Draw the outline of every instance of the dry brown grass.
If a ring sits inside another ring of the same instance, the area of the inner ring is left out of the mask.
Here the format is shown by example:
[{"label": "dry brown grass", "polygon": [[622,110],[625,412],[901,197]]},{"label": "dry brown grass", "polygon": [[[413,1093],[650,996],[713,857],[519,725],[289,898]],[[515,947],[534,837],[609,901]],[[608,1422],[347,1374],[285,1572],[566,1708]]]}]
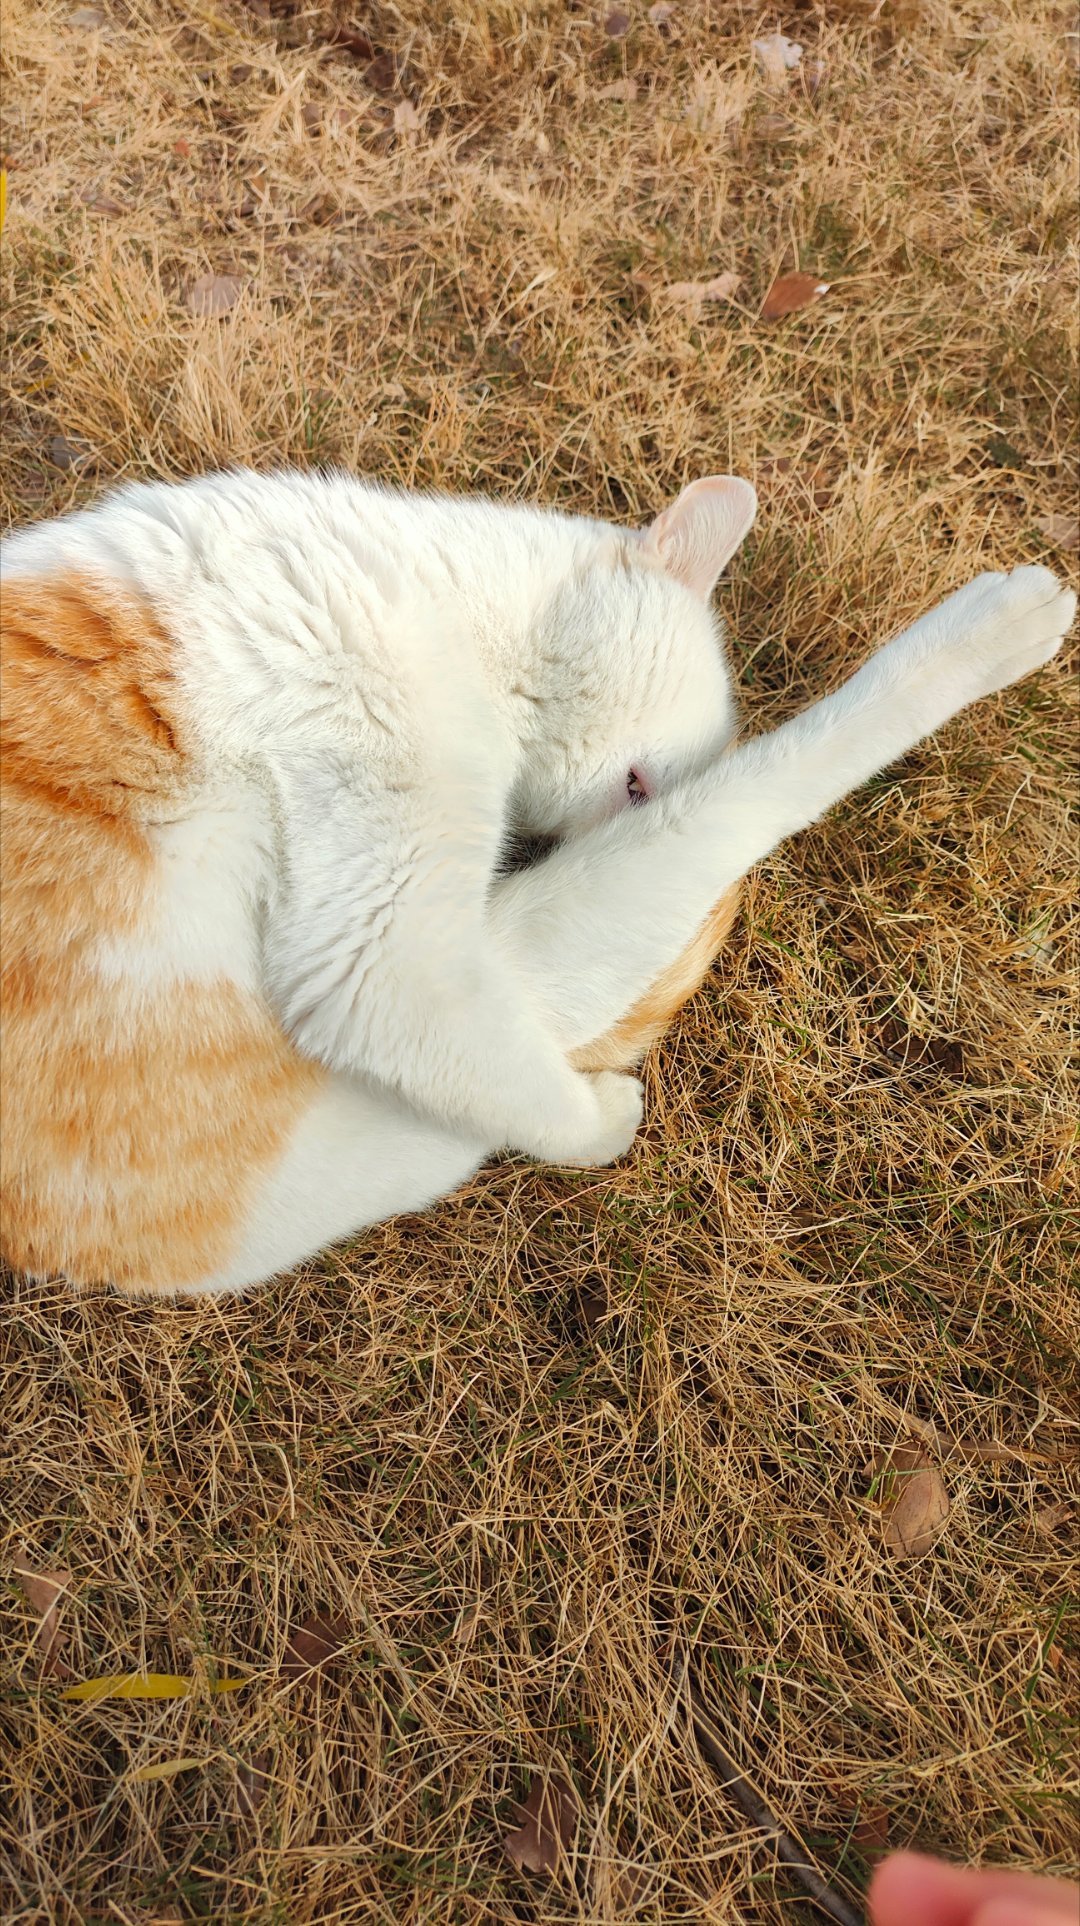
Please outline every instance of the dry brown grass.
[{"label": "dry brown grass", "polygon": [[[426,1219],[393,1223],[248,1302],[164,1311],[9,1281],[5,1393],[7,1554],[74,1574],[64,1633],[76,1673],[225,1668],[251,1676],[233,1697],[72,1707],[37,1673],[28,1605],[5,1588],[5,1915],[24,1921],[782,1921],[810,1915],[694,1748],[667,1664],[689,1650],[724,1742],[852,1895],[865,1880],[852,1815],[885,1806],[892,1839],[1033,1867],[1066,1866],[1075,1848],[1068,1719],[1080,1668],[1068,1620],[1071,1524],[1039,1517],[1067,1496],[1077,1311],[1068,1291],[1070,950],[1077,937],[1068,810],[1076,737],[1065,666],[961,719],[761,871],[716,979],[651,1061],[648,1127],[626,1168],[585,1176],[500,1166]],[[472,0],[337,10],[401,56],[420,131],[393,131],[393,101],[327,33],[332,10],[211,0],[104,0],[100,31],[54,0],[10,0],[3,30],[12,203],[1,253],[10,344],[4,511],[16,520],[58,512],[118,476],[185,473],[219,461],[338,461],[411,483],[476,486],[642,518],[694,473],[730,466],[760,481],[764,513],[725,596],[753,719],[785,714],[910,614],[984,565],[1063,556],[1036,525],[1074,507],[1067,460],[1076,368],[1072,11],[1044,0],[793,7],[779,20],[826,68],[821,88],[772,98],[751,68],[749,40],[778,21],[743,4],[679,4],[665,33],[633,2],[630,35],[611,41],[591,8]],[[897,1565],[882,1552],[866,1462],[902,1434],[898,1409],[932,1419],[947,1441],[1012,1444],[1019,1455],[948,1456],[952,1517],[932,1554]],[[498,1843],[534,1770],[569,1776],[583,1806],[573,1865],[552,1883],[515,1874]],[[320,1609],[344,1616],[350,1640],[338,1663],[306,1684],[276,1673],[288,1624]],[[770,329],[756,315],[774,271],[797,264],[836,283],[820,307]],[[693,317],[648,290],[736,267],[739,302]],[[184,291],[211,268],[247,283],[229,316],[195,320]],[[238,1763],[268,1753],[269,1788],[253,1817],[238,1790]],[[92,474],[49,465],[54,435],[90,444]],[[133,1769],[181,1755],[200,1763],[164,1783],[133,1782]],[[639,79],[633,104],[598,98],[625,70]]]}]

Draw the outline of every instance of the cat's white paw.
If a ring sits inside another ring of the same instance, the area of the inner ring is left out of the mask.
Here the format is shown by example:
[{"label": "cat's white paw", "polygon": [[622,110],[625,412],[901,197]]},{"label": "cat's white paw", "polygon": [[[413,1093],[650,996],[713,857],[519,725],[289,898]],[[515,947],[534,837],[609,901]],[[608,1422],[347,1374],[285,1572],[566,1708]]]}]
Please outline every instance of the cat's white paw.
[{"label": "cat's white paw", "polygon": [[590,1118],[583,1131],[570,1133],[545,1152],[545,1160],[575,1166],[590,1167],[608,1164],[626,1152],[632,1144],[643,1115],[644,1087],[635,1076],[612,1072],[599,1072],[583,1075],[580,1081],[588,1087]]},{"label": "cat's white paw", "polygon": [[1076,612],[1076,594],[1061,585],[1048,569],[1038,565],[1020,567],[1007,574],[987,572],[951,596],[917,626],[924,667],[941,674],[948,681],[952,697],[960,706],[1006,687],[1048,662],[1058,651]]}]

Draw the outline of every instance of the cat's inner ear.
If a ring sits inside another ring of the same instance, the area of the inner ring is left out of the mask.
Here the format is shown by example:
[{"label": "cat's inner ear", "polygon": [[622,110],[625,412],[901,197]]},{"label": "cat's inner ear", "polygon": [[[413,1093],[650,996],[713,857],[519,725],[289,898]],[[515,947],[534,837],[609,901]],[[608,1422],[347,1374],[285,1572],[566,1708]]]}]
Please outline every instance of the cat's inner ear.
[{"label": "cat's inner ear", "polygon": [[749,482],[735,476],[712,476],[693,481],[643,534],[644,543],[672,576],[704,599],[708,599],[723,568],[748,534],[757,513],[757,494]]}]

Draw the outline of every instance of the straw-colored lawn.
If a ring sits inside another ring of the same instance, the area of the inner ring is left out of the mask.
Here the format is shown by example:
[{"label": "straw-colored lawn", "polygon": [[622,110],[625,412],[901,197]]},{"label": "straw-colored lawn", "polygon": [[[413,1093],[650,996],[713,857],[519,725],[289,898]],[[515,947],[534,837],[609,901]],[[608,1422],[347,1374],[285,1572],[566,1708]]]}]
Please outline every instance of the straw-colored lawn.
[{"label": "straw-colored lawn", "polygon": [[[809,1903],[697,1749],[686,1715],[690,1677],[742,1771],[853,1905],[881,1837],[1020,1866],[1067,1868],[1076,1845],[1069,1719],[1080,1669],[1068,1615],[1075,1529],[1075,1298],[1069,1295],[1071,951],[1075,938],[1075,644],[1048,672],[965,715],[761,870],[716,976],[649,1064],[648,1126],[624,1167],[583,1175],[504,1164],[425,1219],[395,1222],[248,1301],[173,1310],[6,1281],[4,1569],[70,1573],[54,1655],[78,1679],[148,1670],[196,1680],[186,1700],[65,1702],[22,1583],[4,1584],[3,1915],[21,1921],[124,1922],[810,1921]],[[642,521],[692,475],[731,468],[757,481],[763,511],[722,597],[751,724],[786,716],[912,615],[981,568],[1036,558],[1076,575],[1076,18],[1051,0],[796,5],[780,16],[724,0],[615,7],[474,0],[303,8],[276,0],[5,0],[3,42],[10,209],[0,251],[9,345],[3,512],[15,522],[59,512],[124,476],[181,475],[221,462],[338,462],[411,484],[490,489]],[[924,1443],[952,1504],[934,1548],[900,1560],[884,1544],[875,1451]],[[533,1774],[562,1774],[579,1814],[558,1876],[517,1872],[500,1844]],[[281,1666],[290,1625],[335,1618],[343,1644],[314,1675]],[[811,307],[771,324],[759,312],[774,275],[796,267],[832,285]],[[769,85],[750,43],[779,26],[804,46],[801,66]],[[700,305],[664,290],[732,271],[735,297]],[[221,313],[193,314],[191,288],[214,274]]]}]

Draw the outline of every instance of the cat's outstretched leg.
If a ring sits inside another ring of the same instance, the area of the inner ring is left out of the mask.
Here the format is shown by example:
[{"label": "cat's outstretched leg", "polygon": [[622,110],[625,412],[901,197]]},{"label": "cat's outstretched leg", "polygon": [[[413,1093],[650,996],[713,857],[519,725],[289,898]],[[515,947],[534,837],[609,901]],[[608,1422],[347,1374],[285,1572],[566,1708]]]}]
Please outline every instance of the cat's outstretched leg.
[{"label": "cat's outstretched leg", "polygon": [[534,870],[507,879],[495,896],[492,913],[508,953],[547,1014],[548,1023],[567,1051],[579,1051],[613,1030],[696,940],[722,894],[783,839],[804,827],[967,705],[1018,680],[1053,658],[1073,618],[1077,598],[1042,567],[1022,567],[1009,574],[980,575],[883,647],[840,689],[775,731],[738,747],[694,783],[562,846]]}]

